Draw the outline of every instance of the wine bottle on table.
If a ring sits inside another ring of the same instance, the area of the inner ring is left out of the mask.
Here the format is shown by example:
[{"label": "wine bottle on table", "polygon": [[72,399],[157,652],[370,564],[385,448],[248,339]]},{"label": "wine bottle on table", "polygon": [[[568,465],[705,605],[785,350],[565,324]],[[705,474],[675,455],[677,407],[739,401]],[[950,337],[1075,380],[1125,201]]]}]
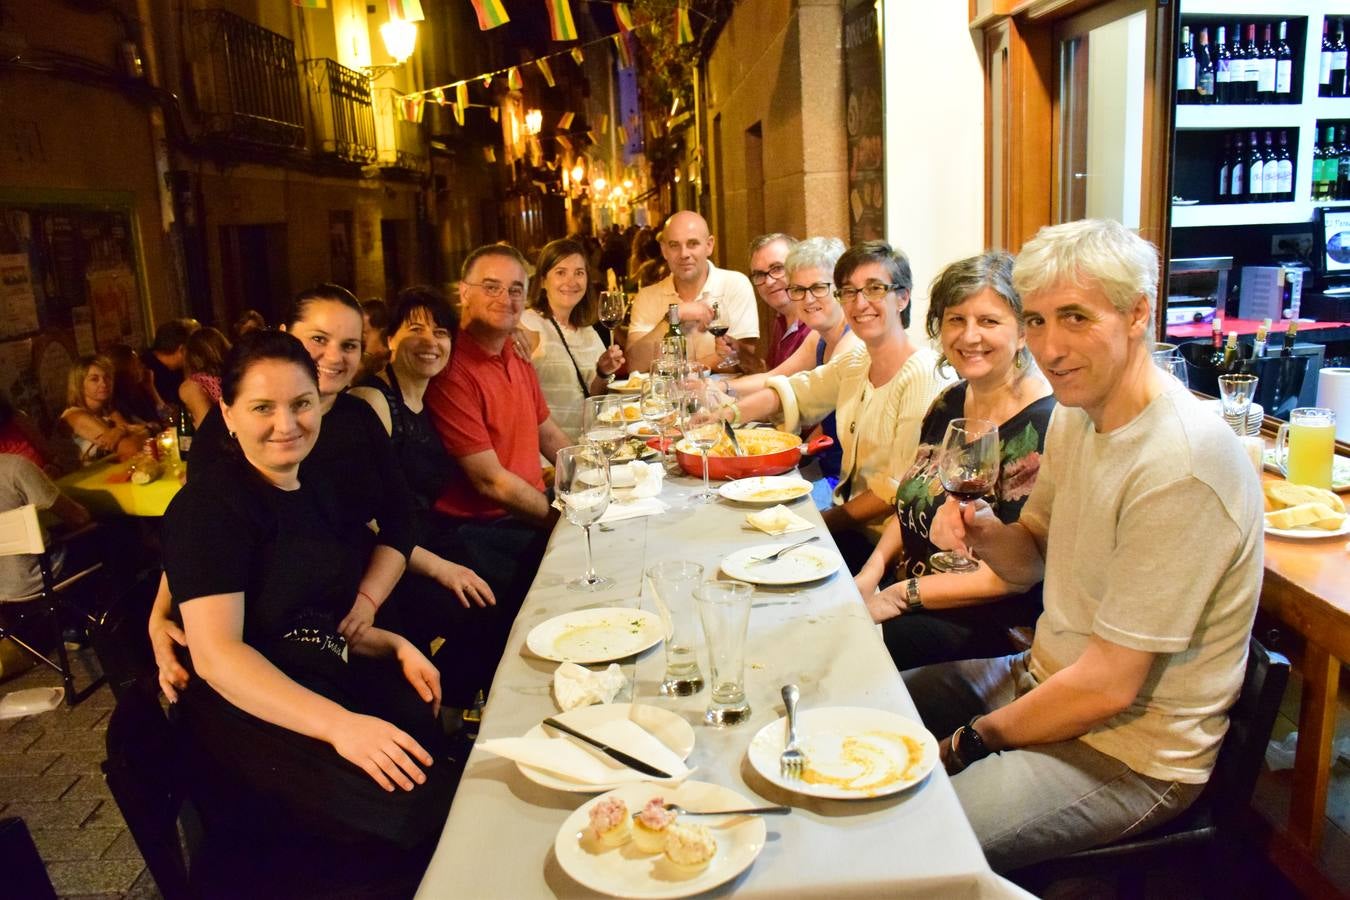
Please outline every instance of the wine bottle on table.
[{"label": "wine bottle on table", "polygon": [[1330,32],[1330,18],[1324,18],[1323,27],[1323,33],[1319,61],[1319,97],[1330,97],[1330,81],[1331,67],[1334,47]]},{"label": "wine bottle on table", "polygon": [[1202,104],[1212,104],[1216,101],[1215,62],[1209,40],[1209,31],[1206,27],[1200,29],[1199,44],[1195,52],[1196,78],[1196,102]]},{"label": "wine bottle on table", "polygon": [[1344,33],[1343,20],[1338,19],[1335,30],[1335,41],[1333,45],[1330,79],[1330,97],[1346,97],[1346,87],[1347,49]]},{"label": "wine bottle on table", "polygon": [[1293,59],[1292,50],[1287,38],[1287,21],[1281,21],[1279,25],[1279,40],[1275,47],[1276,61],[1275,88],[1275,102],[1287,104],[1293,102],[1292,83]]},{"label": "wine bottle on table", "polygon": [[1211,342],[1212,346],[1208,361],[1211,367],[1218,368],[1222,365],[1224,353],[1224,342],[1223,323],[1220,315],[1217,311],[1212,321]]},{"label": "wine bottle on table", "polygon": [[1247,35],[1243,50],[1244,59],[1246,63],[1245,72],[1244,102],[1250,104],[1259,102],[1258,93],[1258,88],[1260,77],[1260,52],[1257,44],[1256,33],[1256,24],[1247,25]]},{"label": "wine bottle on table", "polygon": [[1272,41],[1272,27],[1268,22],[1264,27],[1263,39],[1258,50],[1258,69],[1257,102],[1265,104],[1275,102],[1276,70],[1276,54],[1275,47]]},{"label": "wine bottle on table", "polygon": [[1196,61],[1191,39],[1189,26],[1183,26],[1180,46],[1178,55],[1176,80],[1178,104],[1192,104],[1196,102]]},{"label": "wine bottle on table", "polygon": [[1277,181],[1277,200],[1284,202],[1293,201],[1293,161],[1288,144],[1288,132],[1283,129],[1280,133],[1277,155],[1276,177]]},{"label": "wine bottle on table", "polygon": [[668,335],[677,339],[679,362],[685,362],[688,358],[686,341],[680,321],[678,304],[669,304],[667,314]]},{"label": "wine bottle on table", "polygon": [[1298,320],[1291,318],[1288,322],[1284,335],[1280,355],[1282,357],[1288,357],[1292,356],[1297,334],[1298,324]]},{"label": "wine bottle on table", "polygon": [[1269,331],[1271,324],[1271,318],[1266,318],[1258,328],[1255,337],[1253,347],[1253,358],[1259,358],[1264,356],[1265,354]]},{"label": "wine bottle on table", "polygon": [[176,427],[177,434],[178,452],[180,459],[184,462],[188,462],[195,431],[195,427],[191,415],[183,406],[179,411]]}]

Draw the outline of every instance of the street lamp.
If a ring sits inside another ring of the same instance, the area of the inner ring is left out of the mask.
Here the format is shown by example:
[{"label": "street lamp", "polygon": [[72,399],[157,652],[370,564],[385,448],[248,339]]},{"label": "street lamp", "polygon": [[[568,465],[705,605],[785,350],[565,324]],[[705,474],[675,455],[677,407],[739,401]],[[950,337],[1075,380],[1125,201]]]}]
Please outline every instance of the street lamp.
[{"label": "street lamp", "polygon": [[416,24],[399,18],[391,18],[380,26],[380,33],[387,52],[395,60],[396,64],[402,64],[411,56],[415,48],[417,33]]},{"label": "street lamp", "polygon": [[527,133],[531,135],[538,135],[542,128],[542,112],[538,109],[530,109],[525,116],[525,128]]},{"label": "street lamp", "polygon": [[572,169],[571,174],[573,182],[579,183],[584,179],[585,171],[584,158],[579,158]]}]

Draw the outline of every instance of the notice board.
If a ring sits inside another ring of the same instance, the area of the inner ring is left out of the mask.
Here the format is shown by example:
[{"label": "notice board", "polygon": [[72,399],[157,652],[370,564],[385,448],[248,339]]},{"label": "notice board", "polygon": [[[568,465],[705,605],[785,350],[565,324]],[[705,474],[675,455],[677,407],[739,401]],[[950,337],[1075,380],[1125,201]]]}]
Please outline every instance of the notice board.
[{"label": "notice board", "polygon": [[843,17],[848,164],[848,201],[851,245],[861,240],[885,239],[884,120],[884,79],[881,0],[868,0],[848,6]]},{"label": "notice board", "polygon": [[0,196],[0,389],[48,431],[65,405],[66,375],[74,359],[116,343],[145,346],[146,333],[144,290],[139,243],[129,196],[124,203],[108,202],[108,198],[46,200]]}]

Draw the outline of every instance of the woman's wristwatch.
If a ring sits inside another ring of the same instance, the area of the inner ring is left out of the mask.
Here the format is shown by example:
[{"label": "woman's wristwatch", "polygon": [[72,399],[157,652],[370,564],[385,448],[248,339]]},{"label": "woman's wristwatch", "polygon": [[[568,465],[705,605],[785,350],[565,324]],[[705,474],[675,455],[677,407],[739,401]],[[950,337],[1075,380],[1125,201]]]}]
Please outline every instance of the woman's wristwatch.
[{"label": "woman's wristwatch", "polygon": [[973,726],[980,716],[976,715],[966,724],[957,729],[952,735],[950,741],[950,749],[952,754],[960,764],[961,768],[965,769],[974,763],[987,757],[992,751],[988,748],[983,739]]},{"label": "woman's wristwatch", "polygon": [[602,372],[599,368],[599,363],[597,360],[595,371],[597,377],[606,384],[612,383],[616,379],[617,370],[608,374]]},{"label": "woman's wristwatch", "polygon": [[925,609],[920,597],[918,587],[918,577],[911,577],[905,583],[905,595],[906,611],[917,611]]}]

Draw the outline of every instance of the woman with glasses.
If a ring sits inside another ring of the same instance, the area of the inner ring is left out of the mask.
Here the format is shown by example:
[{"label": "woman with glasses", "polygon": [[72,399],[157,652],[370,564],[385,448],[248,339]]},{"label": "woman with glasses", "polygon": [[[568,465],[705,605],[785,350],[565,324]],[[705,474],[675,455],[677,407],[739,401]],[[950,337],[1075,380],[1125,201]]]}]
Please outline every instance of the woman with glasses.
[{"label": "woman with glasses", "polygon": [[943,383],[934,351],[913,346],[905,334],[912,281],[908,257],[879,240],[857,244],[841,255],[834,266],[835,293],[848,327],[863,345],[835,355],[827,364],[788,376],[769,376],[768,387],[743,398],[729,409],[734,422],[782,415],[784,430],[792,431],[836,413],[843,460],[831,507],[823,513],[827,525],[854,572],[866,561],[884,526],[899,476],[910,467],[918,444],[920,420]]},{"label": "woman with glasses", "polygon": [[895,510],[876,548],[855,579],[875,621],[881,623],[887,647],[900,670],[951,660],[1003,656],[1022,649],[1010,636],[1010,630],[1033,625],[1041,609],[1040,587],[1006,583],[983,563],[969,573],[937,572],[928,563],[936,549],[929,539],[931,519],[946,498],[937,471],[936,447],[940,446],[949,422],[966,416],[998,423],[1001,468],[991,501],[1000,521],[1016,522],[1037,478],[1048,420],[1056,403],[1049,384],[1031,360],[1022,324],[1020,299],[1012,286],[1012,257],[998,250],[952,263],[933,281],[926,321],[927,334],[941,347],[941,365],[950,365],[961,379],[940,394],[924,418],[914,463],[901,479],[895,498]]},{"label": "woman with glasses", "polygon": [[554,421],[573,441],[577,440],[582,432],[582,409],[585,396],[605,393],[608,382],[624,363],[622,351],[611,343],[608,330],[602,336],[597,320],[597,300],[589,284],[585,248],[575,240],[563,239],[547,243],[537,258],[536,275],[530,286],[529,308],[522,313],[520,322],[531,351],[531,359]]}]

